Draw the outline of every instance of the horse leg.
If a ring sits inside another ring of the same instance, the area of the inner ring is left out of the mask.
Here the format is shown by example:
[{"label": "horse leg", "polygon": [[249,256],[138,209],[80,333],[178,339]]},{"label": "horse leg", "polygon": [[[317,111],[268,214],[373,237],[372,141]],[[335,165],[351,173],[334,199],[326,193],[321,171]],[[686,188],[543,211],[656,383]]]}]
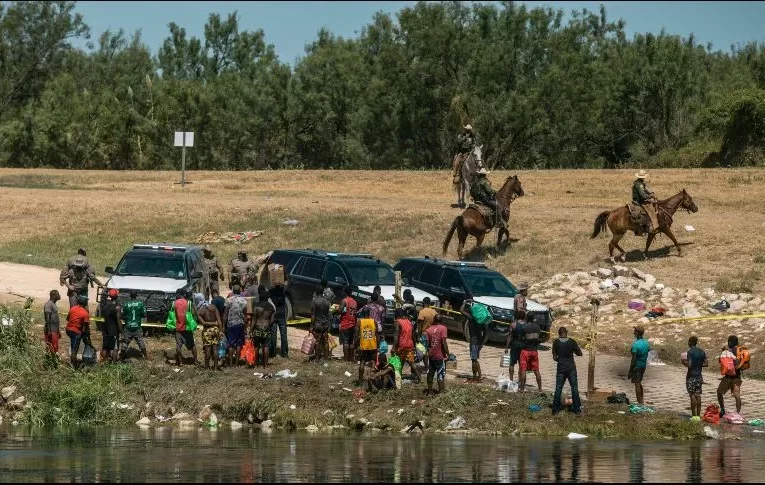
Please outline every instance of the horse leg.
[{"label": "horse leg", "polygon": [[459,224],[457,228],[458,244],[457,251],[458,259],[462,261],[463,257],[464,248],[466,241],[467,237],[467,233],[464,228],[463,224]]},{"label": "horse leg", "polygon": [[483,249],[481,246],[485,237],[485,233],[482,234],[477,236],[476,237],[476,247],[479,248],[483,253]]},{"label": "horse leg", "polygon": [[613,236],[609,248],[611,256],[611,261],[615,264],[615,260],[613,256],[613,248],[618,249],[620,252],[619,258],[622,262],[626,261],[626,251],[617,243],[623,238],[624,233],[613,233]]},{"label": "horse leg", "polygon": [[644,257],[647,261],[648,257],[648,251],[650,246],[656,235],[656,233],[652,232],[648,234],[648,235],[644,252]]},{"label": "horse leg", "polygon": [[678,257],[682,257],[681,247],[680,246],[677,240],[669,227],[665,227],[667,228],[662,229],[662,232],[668,236],[674,244],[677,249],[678,253]]}]

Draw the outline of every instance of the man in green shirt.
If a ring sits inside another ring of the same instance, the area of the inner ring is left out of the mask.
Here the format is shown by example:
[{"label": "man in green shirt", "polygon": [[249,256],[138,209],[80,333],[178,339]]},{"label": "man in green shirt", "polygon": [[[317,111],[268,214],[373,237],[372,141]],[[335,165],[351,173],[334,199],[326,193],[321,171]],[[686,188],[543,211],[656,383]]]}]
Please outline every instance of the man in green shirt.
[{"label": "man in green shirt", "polygon": [[124,359],[127,351],[132,340],[136,340],[140,351],[144,359],[148,359],[146,348],[141,327],[142,323],[146,316],[146,311],[144,303],[137,299],[137,291],[131,291],[129,300],[125,302],[122,308],[123,330],[123,339],[121,353],[121,359]]}]

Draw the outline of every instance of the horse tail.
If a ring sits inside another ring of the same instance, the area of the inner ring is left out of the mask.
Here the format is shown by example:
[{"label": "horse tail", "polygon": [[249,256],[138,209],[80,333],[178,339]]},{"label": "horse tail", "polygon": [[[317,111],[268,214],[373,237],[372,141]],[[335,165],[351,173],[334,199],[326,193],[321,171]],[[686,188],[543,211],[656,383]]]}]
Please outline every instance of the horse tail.
[{"label": "horse tail", "polygon": [[462,224],[462,219],[463,219],[462,215],[458,215],[454,220],[449,230],[448,231],[444,241],[442,249],[443,251],[443,255],[446,256],[448,249],[450,243],[454,233],[457,228],[459,224]]},{"label": "horse tail", "polygon": [[594,228],[591,237],[593,239],[598,236],[601,232],[605,232],[607,227],[607,221],[611,211],[604,211],[598,215],[594,223]]}]

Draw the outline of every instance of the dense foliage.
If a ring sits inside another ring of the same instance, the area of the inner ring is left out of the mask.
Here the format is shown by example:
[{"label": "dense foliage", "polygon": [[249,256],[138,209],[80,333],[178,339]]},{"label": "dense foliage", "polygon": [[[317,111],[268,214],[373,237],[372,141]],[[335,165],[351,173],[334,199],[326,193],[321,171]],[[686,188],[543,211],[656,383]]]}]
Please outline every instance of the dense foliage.
[{"label": "dense foliage", "polygon": [[752,44],[725,54],[697,44],[695,39],[666,34],[625,36],[624,22],[608,21],[605,10],[577,12],[565,23],[562,11],[503,2],[500,6],[454,2],[420,3],[392,17],[379,12],[355,39],[344,39],[322,29],[293,68],[279,60],[263,31],[240,31],[237,14],[224,18],[212,13],[199,40],[172,22],[169,35],[154,58],[138,33],[103,32],[89,52],[71,47],[71,38],[91,35],[84,19],[74,11],[74,1],[0,3],[0,165],[31,167],[146,169],[177,167],[179,155],[171,142],[175,130],[195,131],[197,145],[186,154],[189,167],[202,169],[305,168],[432,168],[449,166],[461,124],[470,122],[476,129],[490,167],[573,167],[745,165],[762,164],[765,153],[765,46]]}]

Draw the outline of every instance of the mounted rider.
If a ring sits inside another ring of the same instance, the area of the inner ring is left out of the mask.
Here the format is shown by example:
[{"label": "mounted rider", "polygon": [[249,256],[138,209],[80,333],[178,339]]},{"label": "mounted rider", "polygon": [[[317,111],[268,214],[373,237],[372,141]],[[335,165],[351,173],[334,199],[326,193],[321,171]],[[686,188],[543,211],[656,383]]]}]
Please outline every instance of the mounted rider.
[{"label": "mounted rider", "polygon": [[457,136],[458,153],[455,156],[453,162],[453,184],[459,184],[460,174],[464,162],[475,147],[476,141],[472,126],[468,124],[463,127],[463,132]]},{"label": "mounted rider", "polygon": [[482,204],[493,209],[497,227],[502,228],[506,228],[505,220],[503,216],[505,208],[500,205],[497,199],[495,190],[491,187],[491,183],[486,176],[489,172],[482,166],[476,173],[476,177],[470,188],[470,195],[476,203]]},{"label": "mounted rider", "polygon": [[646,183],[646,179],[648,179],[648,173],[644,170],[640,170],[636,175],[636,179],[633,183],[632,188],[632,200],[635,205],[642,208],[649,217],[649,223],[648,232],[651,232],[659,228],[659,224],[656,209],[656,199],[653,192],[648,190]]}]

